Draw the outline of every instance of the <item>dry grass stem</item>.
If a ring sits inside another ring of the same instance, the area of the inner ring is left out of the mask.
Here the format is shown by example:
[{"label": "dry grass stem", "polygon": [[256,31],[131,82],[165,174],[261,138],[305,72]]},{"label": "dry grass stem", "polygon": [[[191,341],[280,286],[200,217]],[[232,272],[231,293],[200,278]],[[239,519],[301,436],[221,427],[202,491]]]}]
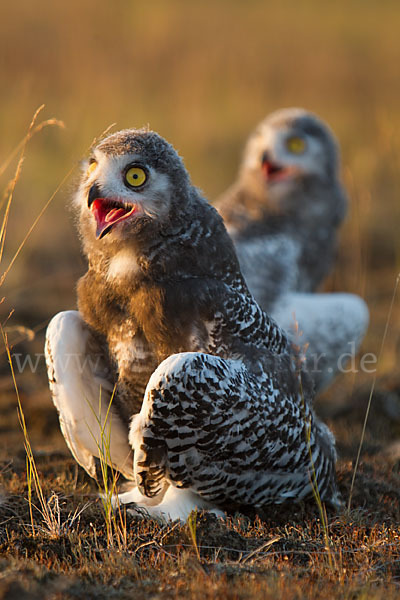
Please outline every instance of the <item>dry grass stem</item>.
[{"label": "dry grass stem", "polygon": [[371,407],[372,400],[375,389],[378,373],[379,366],[388,332],[398,287],[400,280],[400,274],[398,274],[395,283],[387,316],[384,330],[378,355],[377,359],[376,368],[374,374],[368,399],[367,407],[363,424],[361,436],[353,472],[347,508],[350,512],[355,479],[358,468],[366,430],[367,423]]}]

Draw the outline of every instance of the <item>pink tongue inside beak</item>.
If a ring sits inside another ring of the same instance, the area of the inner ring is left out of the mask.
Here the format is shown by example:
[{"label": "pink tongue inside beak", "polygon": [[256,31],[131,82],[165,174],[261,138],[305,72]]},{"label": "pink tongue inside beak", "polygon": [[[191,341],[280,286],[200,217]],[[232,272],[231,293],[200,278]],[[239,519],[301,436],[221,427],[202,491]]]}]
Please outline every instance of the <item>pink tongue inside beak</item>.
[{"label": "pink tongue inside beak", "polygon": [[115,208],[108,212],[105,217],[105,221],[108,223],[112,223],[119,219],[119,217],[123,216],[125,214],[125,210],[121,208]]},{"label": "pink tongue inside beak", "polygon": [[131,209],[129,210],[122,207],[115,207],[110,200],[103,198],[98,198],[93,201],[91,208],[93,214],[96,220],[97,227],[96,232],[96,236],[99,240],[110,231],[115,224],[124,220],[133,214],[136,210],[137,206],[133,205]]}]

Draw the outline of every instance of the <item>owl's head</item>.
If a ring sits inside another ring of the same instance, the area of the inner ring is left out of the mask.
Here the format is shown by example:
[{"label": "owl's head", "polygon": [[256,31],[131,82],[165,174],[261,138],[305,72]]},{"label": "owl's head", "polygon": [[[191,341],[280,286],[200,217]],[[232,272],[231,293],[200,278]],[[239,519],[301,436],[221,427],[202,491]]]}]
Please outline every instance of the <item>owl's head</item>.
[{"label": "owl's head", "polygon": [[250,137],[246,145],[240,175],[242,181],[266,193],[270,202],[279,201],[288,195],[315,183],[329,185],[337,179],[338,173],[338,146],[331,130],[318,118],[313,114],[303,109],[295,108],[290,108],[274,112],[259,124],[255,131]]},{"label": "owl's head", "polygon": [[[85,165],[75,203],[79,211],[79,227],[84,251],[92,268],[99,273],[104,273],[109,280],[135,278],[142,275],[156,277],[158,281],[164,277],[203,276],[217,273],[221,277],[226,275],[228,269],[236,271],[238,267],[233,245],[217,212],[202,196],[198,189],[193,186],[181,159],[173,147],[154,131],[129,129],[110,135],[97,145]],[[219,255],[219,261],[209,260],[214,255]]]},{"label": "owl's head", "polygon": [[181,159],[172,146],[156,133],[143,129],[128,129],[112,134],[103,140],[94,148],[90,157],[84,166],[84,171],[75,201],[79,208],[81,228],[84,237],[102,244],[121,242],[142,230],[148,225],[155,227],[167,226],[175,217],[179,219],[179,210],[174,206],[181,202],[181,212],[190,198],[190,180]]}]

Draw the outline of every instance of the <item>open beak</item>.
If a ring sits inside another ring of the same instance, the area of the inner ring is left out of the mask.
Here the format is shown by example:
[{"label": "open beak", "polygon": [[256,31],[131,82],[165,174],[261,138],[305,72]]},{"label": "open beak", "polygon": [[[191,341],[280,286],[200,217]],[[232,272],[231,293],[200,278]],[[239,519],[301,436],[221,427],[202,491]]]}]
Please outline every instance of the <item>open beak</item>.
[{"label": "open beak", "polygon": [[139,205],[128,203],[120,199],[112,197],[103,197],[97,183],[90,188],[88,195],[88,206],[95,218],[96,222],[96,238],[100,239],[110,232],[114,225],[123,221],[135,214],[139,209]]},{"label": "open beak", "polygon": [[282,181],[286,179],[291,178],[297,172],[294,168],[289,166],[285,167],[277,163],[272,160],[267,152],[265,152],[262,157],[261,165],[261,169],[267,183],[272,183]]},{"label": "open beak", "polygon": [[285,169],[278,164],[271,160],[267,152],[263,153],[261,168],[266,180],[268,181],[272,181],[280,179]]}]

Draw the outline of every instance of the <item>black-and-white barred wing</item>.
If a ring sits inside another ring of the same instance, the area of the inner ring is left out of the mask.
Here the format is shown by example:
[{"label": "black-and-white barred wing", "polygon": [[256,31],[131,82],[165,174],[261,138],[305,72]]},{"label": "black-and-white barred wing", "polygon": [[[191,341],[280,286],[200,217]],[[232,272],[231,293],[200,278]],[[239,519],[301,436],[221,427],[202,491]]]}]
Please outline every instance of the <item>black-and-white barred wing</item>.
[{"label": "black-and-white barred wing", "polygon": [[225,282],[211,282],[202,299],[201,317],[209,333],[209,345],[206,351],[212,354],[217,354],[226,358],[238,358],[251,357],[252,362],[260,357],[254,355],[254,351],[261,356],[265,351],[269,354],[291,354],[291,348],[284,331],[278,326],[276,322],[265,313],[253,298],[239,272],[226,278]]},{"label": "black-and-white barred wing", "polygon": [[224,304],[224,314],[226,321],[226,327],[243,342],[261,349],[265,349],[277,354],[289,351],[289,344],[285,333],[272,318],[269,317],[261,308],[250,293],[242,277],[236,277],[233,286],[229,286]]},{"label": "black-and-white barred wing", "polygon": [[228,360],[202,353],[181,353],[170,357],[161,363],[150,379],[141,411],[133,420],[130,432],[130,442],[134,450],[135,478],[141,492],[148,497],[155,497],[163,491],[166,481],[178,488],[188,488],[207,500],[219,505],[248,505],[259,506],[270,503],[279,503],[292,498],[302,498],[311,494],[311,477],[314,470],[321,497],[336,503],[337,497],[334,471],[335,455],[333,438],[326,428],[315,419],[306,403],[302,403],[282,393],[279,382],[265,375],[261,378],[252,376],[240,360]]}]

